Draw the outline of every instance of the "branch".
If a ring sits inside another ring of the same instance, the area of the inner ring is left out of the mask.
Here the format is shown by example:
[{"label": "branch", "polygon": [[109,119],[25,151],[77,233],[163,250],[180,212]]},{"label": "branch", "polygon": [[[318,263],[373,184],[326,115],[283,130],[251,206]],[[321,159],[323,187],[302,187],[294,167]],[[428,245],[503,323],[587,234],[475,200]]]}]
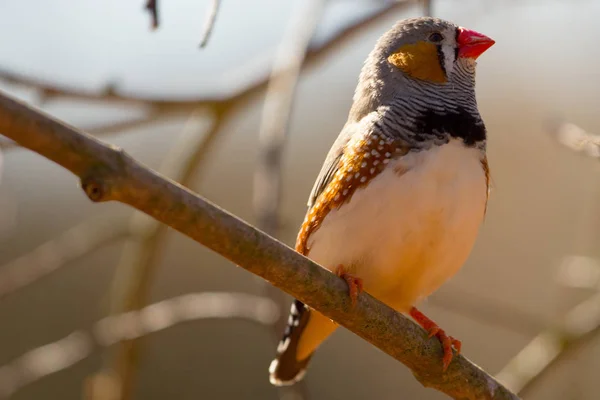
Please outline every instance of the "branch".
[{"label": "branch", "polygon": [[129,232],[123,227],[119,227],[119,222],[114,219],[103,216],[99,218],[93,218],[78,225],[64,232],[59,236],[44,243],[32,251],[0,267],[0,299],[4,299],[5,297],[50,275],[59,269],[101,247],[127,236]]},{"label": "branch", "polygon": [[559,143],[575,152],[582,152],[588,156],[596,159],[600,158],[600,135],[596,133],[591,133],[572,123],[562,121],[552,120],[547,123],[547,129],[555,138]]},{"label": "branch", "polygon": [[[295,91],[308,46],[322,14],[324,0],[307,0],[300,5],[300,10],[293,13],[294,18],[290,21],[278,48],[266,92],[259,135],[259,158],[254,178],[253,196],[255,213],[258,218],[258,228],[270,235],[276,236],[280,226],[279,210],[281,203],[282,181],[282,159],[288,132]],[[308,398],[305,382],[300,382],[296,385],[278,388],[281,399],[290,397],[300,400]],[[284,294],[275,287],[265,282],[264,294],[274,300],[282,310],[289,306]],[[287,314],[281,313],[279,320],[274,323],[272,327],[274,338],[277,342],[287,322]]]},{"label": "branch", "polygon": [[[200,106],[212,106],[216,104],[241,101],[247,99],[265,89],[269,80],[269,74],[241,88],[232,95],[218,96],[209,96],[180,100],[167,100],[145,99],[117,92],[111,85],[99,92],[87,92],[71,88],[60,87],[44,81],[24,76],[14,72],[0,69],[0,78],[10,83],[24,85],[36,88],[54,96],[63,96],[69,98],[83,100],[108,100],[118,103],[150,106],[165,113],[172,111],[183,112],[191,112]],[[307,52],[304,64],[304,68],[315,66],[328,55],[331,50],[348,42],[365,30],[370,29],[391,13],[395,12],[414,4],[416,0],[403,0],[390,2],[377,11],[356,22],[341,29],[329,39],[319,45],[311,46]]]},{"label": "branch", "polygon": [[155,123],[160,120],[168,116],[169,114],[158,111],[152,111],[143,117],[130,119],[122,121],[100,124],[87,128],[86,131],[95,135],[104,135],[122,133],[132,129],[140,129]]},{"label": "branch", "polygon": [[211,34],[214,28],[214,26],[220,5],[221,1],[219,0],[212,0],[211,5],[208,12],[205,24],[203,31],[201,35],[200,43],[199,47],[204,48],[207,44]]},{"label": "branch", "polygon": [[462,288],[454,288],[454,290],[439,290],[427,299],[427,303],[437,308],[448,310],[454,313],[462,315],[470,319],[487,323],[487,324],[501,328],[509,328],[524,335],[532,336],[548,325],[545,321],[537,315],[524,312],[522,309],[516,308],[506,304],[491,300],[475,292],[466,291]]},{"label": "branch", "polygon": [[145,9],[150,13],[151,19],[151,25],[152,29],[157,29],[159,25],[158,6],[158,0],[147,0],[146,2]]},{"label": "branch", "polygon": [[[123,253],[113,281],[111,314],[118,314],[142,308],[147,302],[148,295],[165,242],[168,227],[140,213],[135,213],[131,221],[132,231],[137,233],[136,238],[128,244]],[[190,116],[182,133],[165,159],[160,169],[165,175],[173,177],[183,185],[188,185],[198,169],[200,169],[214,144],[225,116],[226,110],[218,110],[213,117],[212,125],[207,133],[198,127],[202,116],[199,109]],[[132,397],[140,344],[137,340],[129,340],[119,344],[115,355],[107,357],[105,369],[111,371],[110,376],[116,375],[116,382],[113,386],[119,391],[118,399],[128,399]],[[99,394],[90,393],[90,399],[101,399]]]},{"label": "branch", "polygon": [[[243,293],[204,292],[188,294],[162,301],[148,306],[139,311],[126,313],[105,318],[95,323],[91,332],[77,331],[59,340],[32,350],[0,368],[0,398],[7,398],[23,387],[47,376],[68,368],[87,358],[99,347],[105,348],[125,340],[129,340],[160,331],[182,323],[202,319],[228,319],[241,318],[265,325],[270,325],[278,318],[279,312],[277,307],[270,299]],[[106,386],[114,384],[114,380],[102,374],[87,382],[87,392],[98,393],[108,391]]]},{"label": "branch", "polygon": [[213,250],[236,264],[261,277],[327,316],[371,343],[407,366],[421,383],[441,391],[456,399],[514,399],[518,398],[488,374],[462,356],[456,356],[446,372],[442,373],[441,344],[435,339],[429,340],[425,331],[402,315],[365,293],[359,296],[356,307],[352,307],[345,282],[340,278],[267,235],[207,201],[180,185],[160,175],[136,161],[118,147],[106,144],[7,96],[0,96],[0,132],[17,142],[64,167],[80,178],[82,188],[93,202],[116,201],[132,206]]},{"label": "branch", "polygon": [[569,354],[576,349],[581,348],[584,343],[600,334],[600,292],[576,306],[568,312],[558,326],[547,329],[538,335],[514,357],[498,375],[498,379],[503,382],[514,391],[523,394],[537,382],[543,378],[552,366],[556,365]]},{"label": "branch", "polygon": [[423,15],[426,16],[432,16],[432,0],[422,0],[423,4]]}]

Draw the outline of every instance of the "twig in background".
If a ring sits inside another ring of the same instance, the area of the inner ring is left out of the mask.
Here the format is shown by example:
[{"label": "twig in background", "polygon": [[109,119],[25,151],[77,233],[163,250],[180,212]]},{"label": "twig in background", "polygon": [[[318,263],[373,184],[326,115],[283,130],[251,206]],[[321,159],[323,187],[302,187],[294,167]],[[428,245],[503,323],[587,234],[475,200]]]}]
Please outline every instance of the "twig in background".
[{"label": "twig in background", "polygon": [[[168,227],[142,213],[135,212],[130,223],[133,236],[125,248],[115,274],[110,296],[112,305],[110,313],[114,315],[142,308],[148,302],[148,294],[165,244]],[[165,176],[169,176],[184,185],[189,185],[191,179],[203,165],[207,155],[210,154],[220,129],[226,110],[218,110],[211,115],[202,109],[195,112],[190,116],[181,134],[166,157],[160,169]],[[140,352],[138,340],[130,340],[119,344],[115,350],[108,353],[105,359],[104,372],[99,376],[116,378],[113,387],[117,388],[118,394],[117,399],[131,399]],[[202,124],[208,118],[212,119],[209,129],[203,129]],[[89,399],[101,399],[100,394],[91,393]]]},{"label": "twig in background", "polygon": [[151,17],[151,25],[152,29],[157,29],[159,25],[158,6],[158,0],[147,0],[146,2],[145,9],[150,13]]},{"label": "twig in background", "polygon": [[[125,340],[130,340],[166,329],[180,323],[204,319],[246,319],[267,326],[277,319],[279,314],[277,306],[270,299],[242,293],[210,292],[188,294],[165,300],[148,306],[138,311],[107,317],[95,323],[91,331],[77,331],[55,342],[33,349],[0,368],[0,398],[7,398],[25,386],[54,373],[67,369],[91,355],[98,347],[105,348]],[[113,394],[114,379],[102,376],[86,382],[86,398],[92,398],[93,393]]]},{"label": "twig in background", "polygon": [[145,116],[128,120],[95,125],[84,130],[97,136],[101,135],[120,134],[132,129],[139,129],[158,122],[171,116],[176,113],[165,113],[158,110],[153,110],[148,112]]},{"label": "twig in background", "polygon": [[[201,106],[217,106],[223,103],[239,103],[258,93],[266,88],[269,78],[267,74],[247,84],[234,93],[220,96],[211,96],[179,100],[147,100],[108,90],[92,93],[66,87],[59,87],[50,83],[30,77],[26,77],[17,73],[0,69],[0,80],[13,84],[22,85],[53,93],[54,98],[65,98],[92,101],[110,101],[119,104],[145,105],[166,114],[173,112],[184,113],[191,112]],[[354,38],[363,31],[373,27],[392,13],[415,4],[415,0],[392,1],[375,12],[344,27],[337,32],[324,42],[309,48],[304,63],[305,69],[317,65],[321,60],[329,55],[330,51],[343,45]]]},{"label": "twig in background", "polygon": [[439,340],[430,339],[425,331],[407,318],[365,293],[360,294],[355,305],[350,302],[345,281],[284,245],[190,191],[137,162],[120,148],[108,145],[6,95],[0,95],[0,132],[11,139],[69,170],[81,180],[82,189],[93,202],[116,201],[130,205],[202,244],[252,273],[260,276],[371,343],[410,368],[417,380],[424,385],[441,391],[456,399],[481,400],[519,399],[516,395],[463,356],[455,355],[446,372],[442,372],[442,349]]},{"label": "twig in background", "polygon": [[585,256],[572,255],[564,258],[562,263],[559,267],[556,279],[558,283],[564,286],[572,288],[589,289],[593,289],[600,290],[600,264],[598,260],[591,257]]},{"label": "twig in background", "polygon": [[535,335],[548,325],[546,321],[538,315],[532,314],[525,311],[500,302],[487,298],[476,292],[467,291],[463,288],[456,288],[452,289],[449,285],[448,287],[431,295],[426,301],[434,307],[455,313],[476,321],[484,322],[492,326],[504,328],[509,328],[514,331],[529,336]]},{"label": "twig in background", "polygon": [[[221,107],[226,104],[240,103],[266,88],[269,80],[269,75],[250,83],[234,94],[225,98],[211,97],[183,100],[145,100],[118,93],[112,84],[107,85],[103,90],[95,93],[64,87],[60,87],[45,81],[39,80],[6,70],[0,69],[0,79],[6,83],[25,86],[34,88],[43,93],[47,101],[54,99],[68,99],[94,102],[101,101],[134,106],[145,106],[149,108],[148,118],[137,120],[114,123],[92,128],[87,131],[99,134],[113,133],[126,129],[143,126],[147,123],[156,121],[171,115],[192,112],[199,107]],[[325,42],[308,50],[304,64],[305,69],[316,64],[332,50],[350,40],[363,30],[368,29],[393,12],[401,9],[414,3],[415,1],[405,0],[390,3],[368,16],[342,29]],[[14,141],[1,141],[0,148],[11,149],[18,147]]]},{"label": "twig in background", "polygon": [[211,4],[208,11],[203,30],[201,36],[199,48],[203,48],[206,46],[214,28],[215,23],[221,1],[219,0],[211,0]]},{"label": "twig in background", "polygon": [[5,150],[10,150],[14,148],[18,148],[20,146],[13,141],[7,140],[4,140],[0,141],[0,151],[2,150],[7,151]]},{"label": "twig in background", "polygon": [[[277,50],[269,82],[267,86],[259,135],[259,155],[254,178],[253,201],[258,228],[277,238],[280,224],[280,208],[282,188],[282,160],[296,88],[305,56],[324,7],[324,0],[306,0],[299,5],[300,9],[294,12]],[[291,397],[300,400],[308,397],[304,381],[296,385],[278,388],[281,398]],[[264,290],[266,296],[274,300],[283,311],[289,306],[283,292],[266,282]],[[287,320],[287,313],[283,312],[272,328],[275,341],[279,340]]]},{"label": "twig in background", "polygon": [[517,393],[523,394],[538,381],[539,381],[552,366],[558,364],[570,350],[581,346],[585,341],[600,334],[600,292],[578,305],[567,313],[560,324],[539,334],[513,358],[497,376],[498,380],[502,382],[510,389]]},{"label": "twig in background", "polygon": [[422,0],[423,4],[423,15],[426,16],[433,16],[432,11],[433,4],[433,0]]},{"label": "twig in background", "polygon": [[600,158],[600,135],[595,133],[591,133],[572,123],[561,121],[551,121],[547,123],[549,132],[555,137],[557,141],[566,147],[576,152],[582,152],[591,157],[596,158]]},{"label": "twig in background", "polygon": [[0,267],[0,300],[13,293],[46,277],[72,262],[87,255],[103,246],[114,242],[130,235],[120,219],[103,216],[92,218],[64,232],[59,236],[47,241],[30,252]]}]

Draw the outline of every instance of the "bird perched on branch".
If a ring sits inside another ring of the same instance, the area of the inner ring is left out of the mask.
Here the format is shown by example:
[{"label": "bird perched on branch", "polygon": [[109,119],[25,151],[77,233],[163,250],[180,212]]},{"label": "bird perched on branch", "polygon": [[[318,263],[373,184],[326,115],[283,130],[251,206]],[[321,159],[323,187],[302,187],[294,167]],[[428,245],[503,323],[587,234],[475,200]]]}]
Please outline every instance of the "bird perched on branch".
[{"label": "bird perched on branch", "polygon": [[[458,271],[470,253],[485,213],[489,191],[489,172],[486,154],[486,130],[477,106],[475,94],[475,59],[495,43],[490,38],[443,20],[432,18],[418,18],[400,21],[380,38],[364,64],[347,122],[330,150],[310,195],[307,213],[297,239],[296,250],[337,274],[347,282],[353,304],[362,289],[400,312],[407,313],[443,345],[443,370],[447,368],[453,357],[453,347],[459,352],[461,344],[415,308],[416,303],[433,292]],[[279,385],[291,384],[301,379],[315,350],[338,327],[333,321],[296,300],[292,305],[287,327],[269,371],[271,384]]]}]

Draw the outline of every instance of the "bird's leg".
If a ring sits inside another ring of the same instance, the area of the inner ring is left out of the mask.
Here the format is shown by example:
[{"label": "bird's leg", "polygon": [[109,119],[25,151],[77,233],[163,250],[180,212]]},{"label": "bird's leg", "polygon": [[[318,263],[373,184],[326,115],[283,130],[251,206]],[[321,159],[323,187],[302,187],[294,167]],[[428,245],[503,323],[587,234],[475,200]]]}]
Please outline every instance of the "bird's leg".
[{"label": "bird's leg", "polygon": [[356,304],[358,294],[363,291],[363,283],[362,279],[347,273],[345,267],[341,264],[335,269],[335,273],[340,277],[345,280],[349,288],[349,297],[350,295],[352,305],[355,306]]},{"label": "bird's leg", "polygon": [[457,353],[460,354],[462,344],[460,341],[450,336],[446,335],[445,331],[440,328],[437,324],[414,307],[412,307],[410,311],[410,316],[422,327],[429,333],[429,337],[436,336],[440,341],[443,347],[443,370],[446,371],[453,357],[452,346],[456,349]]}]

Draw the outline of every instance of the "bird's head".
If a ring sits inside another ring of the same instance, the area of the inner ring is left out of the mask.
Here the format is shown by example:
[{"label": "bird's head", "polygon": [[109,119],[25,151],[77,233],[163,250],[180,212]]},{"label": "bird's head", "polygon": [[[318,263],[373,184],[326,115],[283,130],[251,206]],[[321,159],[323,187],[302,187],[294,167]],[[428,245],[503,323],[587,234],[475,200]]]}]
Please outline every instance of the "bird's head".
[{"label": "bird's head", "polygon": [[400,21],[380,38],[364,65],[355,97],[355,102],[364,113],[371,111],[392,97],[405,94],[409,95],[416,92],[421,93],[430,89],[441,91],[455,90],[474,91],[476,59],[496,42],[484,35],[438,18],[424,17]]}]

